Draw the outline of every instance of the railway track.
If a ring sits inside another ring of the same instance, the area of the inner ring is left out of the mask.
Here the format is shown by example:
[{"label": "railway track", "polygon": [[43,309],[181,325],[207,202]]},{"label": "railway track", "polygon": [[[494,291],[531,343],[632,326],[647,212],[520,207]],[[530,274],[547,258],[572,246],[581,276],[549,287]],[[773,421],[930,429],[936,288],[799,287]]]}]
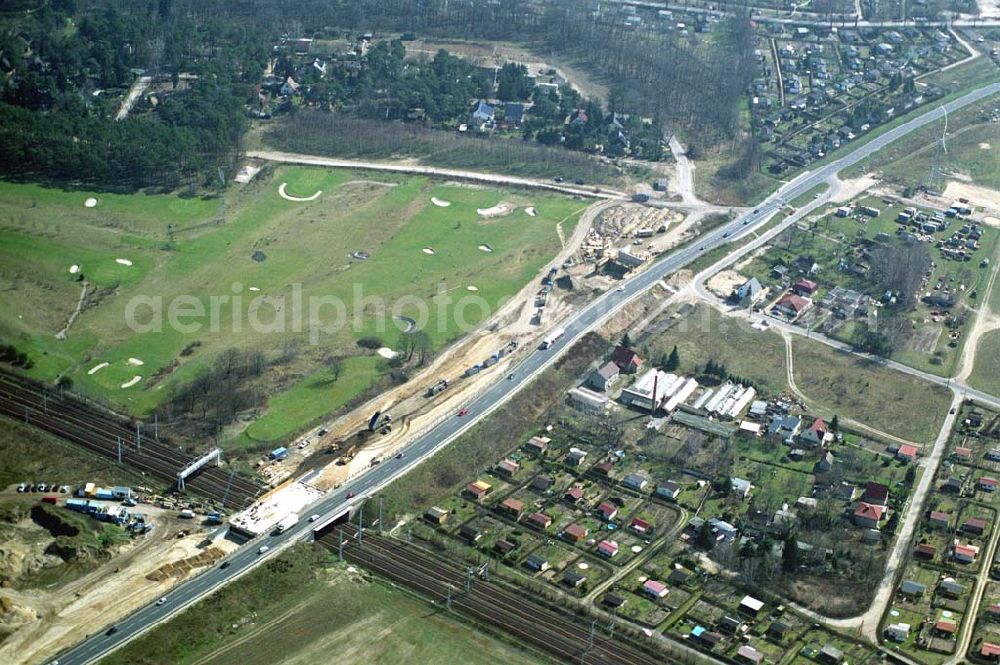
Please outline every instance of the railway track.
[{"label": "railway track", "polygon": [[[477,577],[472,579],[467,591],[468,572],[457,565],[437,558],[405,543],[366,532],[361,542],[356,541],[357,527],[344,525],[344,554],[345,558],[405,585],[436,601],[450,603],[451,608],[479,623],[497,628],[564,660],[582,663],[634,665],[653,665],[664,661],[623,642],[606,636],[574,617],[540,606],[521,594]],[[339,550],[340,532],[336,531],[323,536],[318,542],[334,552]]]},{"label": "railway track", "polygon": [[[142,428],[120,416],[73,395],[54,389],[34,380],[0,371],[0,413],[46,431],[103,457],[117,461],[120,448],[122,464],[171,484],[175,481],[177,473],[192,461],[192,457],[164,439],[159,440],[142,432]],[[245,477],[229,473],[217,467],[206,467],[184,482],[190,490],[222,504],[226,508],[240,508],[247,504],[263,490],[263,486]]]}]

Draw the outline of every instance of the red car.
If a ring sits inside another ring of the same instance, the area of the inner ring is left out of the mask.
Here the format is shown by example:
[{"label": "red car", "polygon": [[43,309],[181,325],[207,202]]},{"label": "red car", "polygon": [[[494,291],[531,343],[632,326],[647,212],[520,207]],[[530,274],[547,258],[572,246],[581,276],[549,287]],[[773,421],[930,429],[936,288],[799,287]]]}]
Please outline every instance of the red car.
[{"label": "red car", "polygon": [[460,417],[464,416],[468,414],[468,410],[467,408],[463,408],[457,413],[458,417]]},{"label": "red car", "polygon": [[356,496],[356,492],[352,491],[347,493],[346,498],[351,499],[349,498],[353,498]]}]

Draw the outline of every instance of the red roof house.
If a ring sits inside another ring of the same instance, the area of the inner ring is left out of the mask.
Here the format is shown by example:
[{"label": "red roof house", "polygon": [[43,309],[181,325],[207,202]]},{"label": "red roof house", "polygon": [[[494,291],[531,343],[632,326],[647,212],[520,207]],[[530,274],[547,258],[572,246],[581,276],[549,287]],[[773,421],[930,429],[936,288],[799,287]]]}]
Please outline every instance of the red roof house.
[{"label": "red roof house", "polygon": [[786,294],[775,304],[774,309],[792,319],[796,318],[808,309],[812,304],[810,300],[794,294]]},{"label": "red roof house", "polygon": [[856,525],[876,529],[886,509],[884,506],[872,504],[861,501],[858,504],[853,514],[853,520]]},{"label": "red roof house", "polygon": [[648,580],[643,583],[643,592],[655,598],[664,598],[669,592],[667,586],[661,582],[653,580]]},{"label": "red roof house", "polygon": [[588,530],[584,527],[577,524],[571,524],[565,528],[563,532],[564,538],[572,542],[582,542],[588,535]]},{"label": "red roof house", "polygon": [[800,296],[811,296],[818,290],[818,284],[814,281],[807,279],[803,279],[792,285],[792,290]]},{"label": "red roof house", "polygon": [[644,361],[636,352],[629,348],[618,345],[612,352],[611,360],[625,373],[634,373],[642,367]]},{"label": "red roof house", "polygon": [[1000,658],[1000,645],[984,642],[981,647],[980,655],[985,658],[993,660]]},{"label": "red roof house", "polygon": [[609,502],[603,502],[598,506],[597,510],[605,520],[609,521],[615,518],[618,512],[618,508]]},{"label": "red roof house", "polygon": [[864,493],[860,499],[865,502],[885,506],[888,504],[889,488],[883,484],[872,482],[868,482],[865,487]]},{"label": "red roof house", "polygon": [[904,444],[899,447],[896,458],[902,460],[909,462],[913,462],[916,458],[918,453],[918,447],[908,444]]},{"label": "red roof house", "polygon": [[637,533],[641,534],[645,534],[649,533],[652,529],[652,525],[648,522],[639,518],[635,518],[631,520],[630,527]]},{"label": "red roof house", "polygon": [[616,555],[619,550],[619,546],[617,542],[609,540],[602,540],[598,546],[598,552],[603,555],[610,558]]},{"label": "red roof house", "polygon": [[978,487],[980,490],[987,491],[991,492],[996,491],[998,482],[995,478],[984,476],[979,479],[978,483]]},{"label": "red roof house", "polygon": [[528,523],[537,528],[544,529],[548,528],[552,523],[553,519],[549,516],[538,512],[536,512],[531,514],[526,518]]},{"label": "red roof house", "polygon": [[985,519],[973,517],[967,519],[962,526],[963,531],[964,531],[976,534],[982,534],[985,530],[987,523]]}]

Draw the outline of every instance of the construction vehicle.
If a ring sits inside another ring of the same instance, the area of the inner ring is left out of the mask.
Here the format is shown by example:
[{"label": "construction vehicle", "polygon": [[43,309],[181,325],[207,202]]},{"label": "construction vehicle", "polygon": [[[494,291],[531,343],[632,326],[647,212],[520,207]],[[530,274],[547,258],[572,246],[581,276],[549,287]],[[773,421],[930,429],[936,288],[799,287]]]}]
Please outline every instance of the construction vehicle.
[{"label": "construction vehicle", "polygon": [[548,334],[543,340],[539,348],[543,350],[550,348],[565,334],[565,328],[557,328]]},{"label": "construction vehicle", "polygon": [[277,524],[274,531],[277,536],[298,523],[300,517],[295,513],[289,513],[280,520]]},{"label": "construction vehicle", "polygon": [[441,379],[433,385],[427,388],[425,393],[425,397],[429,398],[434,396],[442,392],[449,387],[448,381],[445,379]]}]

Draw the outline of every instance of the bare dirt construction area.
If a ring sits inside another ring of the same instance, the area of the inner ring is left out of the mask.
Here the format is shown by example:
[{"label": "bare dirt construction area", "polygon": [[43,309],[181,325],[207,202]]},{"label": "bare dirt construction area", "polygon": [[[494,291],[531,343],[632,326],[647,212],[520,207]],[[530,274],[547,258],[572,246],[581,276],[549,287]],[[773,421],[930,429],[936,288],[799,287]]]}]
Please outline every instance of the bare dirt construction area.
[{"label": "bare dirt construction area", "polygon": [[841,189],[829,200],[833,203],[842,203],[850,201],[873,188],[879,181],[870,175],[865,175],[857,178],[845,179],[841,180]]},{"label": "bare dirt construction area", "polygon": [[406,43],[406,53],[409,58],[432,58],[439,50],[444,49],[457,56],[462,57],[476,65],[486,67],[501,66],[509,61],[525,65],[531,74],[554,69],[576,90],[585,98],[591,98],[603,104],[608,95],[608,86],[586,72],[571,65],[560,59],[540,56],[519,45],[501,42],[481,42],[444,39],[440,40],[417,40]]},{"label": "bare dirt construction area", "polygon": [[[174,584],[235,549],[237,544],[223,540],[210,544],[191,521],[182,522],[170,514],[145,504],[136,508],[157,526],[151,533],[123,544],[116,554],[89,573],[65,584],[54,583],[38,588],[17,588],[16,584],[0,589],[0,634],[5,636],[0,646],[0,662],[15,664],[43,662],[57,652],[84,639],[86,635],[118,620],[137,608],[167,594]],[[32,539],[22,538],[15,542],[9,541],[4,544],[4,560],[9,560],[11,552],[17,552],[17,558],[34,556]],[[193,531],[189,535],[178,537],[181,531]],[[30,530],[32,525],[21,525],[22,529]],[[43,548],[46,540],[38,539]]]},{"label": "bare dirt construction area", "polygon": [[943,194],[943,198],[954,201],[964,198],[974,205],[986,209],[996,214],[1000,214],[1000,192],[987,188],[960,182],[950,181]]},{"label": "bare dirt construction area", "polygon": [[735,289],[746,281],[746,277],[735,271],[731,270],[727,270],[716,274],[707,283],[707,287],[714,293],[722,298],[727,298]]}]

